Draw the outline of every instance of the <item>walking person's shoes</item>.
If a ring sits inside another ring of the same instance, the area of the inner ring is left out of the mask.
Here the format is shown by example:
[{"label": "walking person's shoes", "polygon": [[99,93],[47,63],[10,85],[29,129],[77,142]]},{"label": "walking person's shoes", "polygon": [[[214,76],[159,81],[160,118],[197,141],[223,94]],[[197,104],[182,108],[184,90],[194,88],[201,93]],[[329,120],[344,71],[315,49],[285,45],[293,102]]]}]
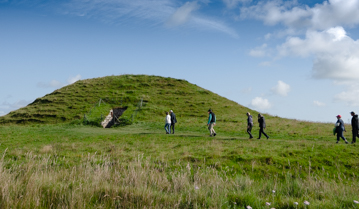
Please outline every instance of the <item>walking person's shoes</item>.
[{"label": "walking person's shoes", "polygon": [[248,139],[252,139],[253,137],[252,136]]},{"label": "walking person's shoes", "polygon": [[212,137],[212,135],[208,135],[211,137]]},{"label": "walking person's shoes", "polygon": [[348,141],[345,141],[346,144],[348,144]]},{"label": "walking person's shoes", "polygon": [[268,141],[269,137],[269,135],[267,138]]},{"label": "walking person's shoes", "polygon": [[215,133],[212,135],[216,136],[218,134]]},{"label": "walking person's shoes", "polygon": [[352,141],[351,144],[354,144],[356,142]]}]

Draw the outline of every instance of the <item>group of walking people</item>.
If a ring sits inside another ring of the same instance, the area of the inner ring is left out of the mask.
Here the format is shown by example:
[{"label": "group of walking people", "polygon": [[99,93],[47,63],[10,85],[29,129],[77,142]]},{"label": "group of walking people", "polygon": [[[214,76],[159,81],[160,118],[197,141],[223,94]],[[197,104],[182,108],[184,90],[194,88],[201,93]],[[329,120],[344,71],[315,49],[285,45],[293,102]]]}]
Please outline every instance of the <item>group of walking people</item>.
[{"label": "group of walking people", "polygon": [[[344,122],[341,118],[341,115],[337,115],[337,121],[333,130],[333,135],[337,134],[337,142],[335,143],[339,143],[341,137],[345,142],[347,144],[349,143],[345,137],[344,138],[343,132],[346,131],[345,127]],[[356,137],[359,137],[359,132],[358,134],[359,128],[359,123],[358,116],[354,111],[350,112],[350,113],[352,117],[351,121],[352,131],[352,139],[351,144],[357,143],[356,142]]]},{"label": "group of walking people", "polygon": [[[349,143],[343,134],[344,130],[346,133],[344,122],[341,118],[341,115],[337,115],[337,121],[333,130],[334,135],[337,134],[337,143],[339,143],[341,137],[347,145]],[[170,112],[166,112],[166,124],[165,126],[166,134],[174,134],[175,128],[175,123],[177,123],[176,116],[171,109]],[[357,113],[356,115],[354,111],[350,112],[352,117],[351,121],[352,131],[352,144],[356,143],[356,137],[359,137],[359,119]],[[214,129],[216,122],[216,116],[211,109],[207,110],[209,115],[207,125],[210,133],[210,137],[218,135],[217,134]],[[267,139],[271,138],[265,133],[266,124],[264,116],[262,114],[258,114],[259,132],[259,137],[256,139],[261,139],[262,133]],[[253,118],[251,114],[247,111],[247,132],[249,135],[249,139],[254,138],[251,132],[253,127]],[[172,128],[172,133],[171,131]]]},{"label": "group of walking people", "polygon": [[[166,133],[167,134],[174,134],[175,130],[175,123],[177,123],[176,116],[172,110],[169,111],[171,112],[166,112],[166,123],[164,129],[165,127]],[[172,133],[171,131],[172,128]]]},{"label": "group of walking people", "polygon": [[[263,115],[262,114],[258,114],[258,121],[260,129],[259,132],[259,137],[256,139],[261,139],[261,135],[263,134],[268,140],[269,138],[269,137],[264,131],[264,130],[266,127],[265,119]],[[253,137],[252,133],[251,132],[253,125],[253,120],[252,115],[248,112],[246,113],[247,117],[247,133],[249,134],[249,138],[252,139]]]},{"label": "group of walking people", "polygon": [[[164,129],[165,129],[166,133],[167,134],[171,134],[171,128],[172,130],[172,134],[174,134],[175,128],[175,123],[177,122],[176,117],[172,110],[169,111],[171,112],[166,112],[166,117],[165,121],[166,121]],[[215,136],[217,135],[216,130],[215,132],[214,127],[216,123],[216,116],[213,112],[212,109],[209,109],[208,112],[209,115],[207,124],[209,132],[210,132],[210,137]],[[260,129],[259,132],[259,138],[257,139],[260,139],[262,134],[269,140],[269,136],[263,131],[266,127],[265,119],[263,115],[259,114],[258,115],[258,121]],[[252,116],[248,111],[247,116],[248,116],[247,121],[247,132],[250,136],[250,139],[254,138],[253,137],[251,133],[251,132],[253,125],[253,121]]]}]

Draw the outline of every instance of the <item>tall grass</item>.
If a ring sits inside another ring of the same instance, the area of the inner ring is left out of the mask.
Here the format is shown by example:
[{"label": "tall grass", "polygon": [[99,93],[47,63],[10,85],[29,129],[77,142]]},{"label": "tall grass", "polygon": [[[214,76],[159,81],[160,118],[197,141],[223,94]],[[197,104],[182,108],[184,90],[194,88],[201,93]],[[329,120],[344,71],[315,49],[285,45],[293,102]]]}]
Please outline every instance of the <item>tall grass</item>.
[{"label": "tall grass", "polygon": [[62,166],[59,162],[64,160],[55,155],[47,154],[51,149],[45,148],[44,154],[36,155],[30,152],[25,154],[25,163],[18,165],[8,163],[4,157],[0,160],[0,208],[7,208],[243,208],[248,205],[254,208],[268,208],[265,203],[271,201],[271,207],[280,208],[296,208],[293,202],[299,202],[298,208],[304,208],[304,200],[310,201],[310,208],[355,208],[353,201],[359,195],[359,187],[357,179],[353,181],[324,180],[318,176],[309,176],[304,179],[297,175],[295,166],[288,171],[285,179],[280,179],[277,175],[255,179],[247,175],[232,173],[230,167],[220,170],[210,166],[193,164],[189,162],[180,162],[155,161],[148,157],[138,154],[132,162],[124,162],[120,160],[115,160],[107,155],[90,154],[81,156],[81,162],[74,166],[68,167]]}]

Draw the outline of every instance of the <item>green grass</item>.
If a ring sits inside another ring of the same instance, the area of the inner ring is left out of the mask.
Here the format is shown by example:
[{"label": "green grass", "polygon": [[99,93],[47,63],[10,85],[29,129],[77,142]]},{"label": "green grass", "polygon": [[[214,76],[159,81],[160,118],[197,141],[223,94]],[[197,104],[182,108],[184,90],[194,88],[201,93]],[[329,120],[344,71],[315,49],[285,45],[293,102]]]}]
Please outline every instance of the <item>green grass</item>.
[{"label": "green grass", "polygon": [[[36,100],[31,104],[0,118],[0,152],[3,156],[0,161],[0,208],[245,208],[248,204],[254,208],[270,208],[264,204],[271,201],[271,207],[276,208],[305,208],[304,200],[311,202],[306,208],[359,208],[352,200],[359,200],[359,151],[357,145],[335,144],[336,139],[332,132],[333,124],[292,120],[266,114],[268,140],[249,140],[246,131],[246,112],[251,112],[256,122],[256,112],[202,88],[182,80],[142,75],[124,75],[84,80],[57,90],[50,94]],[[105,117],[113,107],[129,107],[121,117],[126,126],[107,129],[97,127],[101,116]],[[171,109],[177,114],[176,135],[166,135],[164,129],[165,112]],[[217,115],[216,137],[210,137],[206,124],[208,116],[207,111],[211,107]],[[90,121],[89,125],[83,125],[84,113]],[[254,137],[258,136],[258,123],[253,130]],[[100,97],[106,102],[98,107]],[[350,127],[345,136],[350,139]],[[142,98],[142,107],[138,107]],[[293,203],[300,203],[297,207]]]},{"label": "green grass", "polygon": [[[326,139],[290,139],[272,138],[268,140],[248,140],[243,128],[235,134],[218,131],[217,137],[210,138],[205,127],[191,127],[202,131],[193,131],[179,124],[175,135],[164,135],[163,124],[138,123],[125,127],[106,129],[85,126],[59,125],[8,126],[1,127],[1,142],[0,149],[4,155],[0,168],[1,174],[0,185],[1,208],[29,208],[69,207],[76,208],[141,208],[146,207],[165,208],[242,208],[247,205],[257,208],[266,208],[265,202],[271,202],[274,208],[295,208],[292,202],[300,202],[299,208],[304,208],[303,201],[308,200],[311,204],[309,208],[355,208],[353,201],[358,199],[359,189],[357,173],[359,168],[359,152],[356,145],[336,144],[334,137],[329,135]],[[275,196],[271,193],[276,190]]]}]

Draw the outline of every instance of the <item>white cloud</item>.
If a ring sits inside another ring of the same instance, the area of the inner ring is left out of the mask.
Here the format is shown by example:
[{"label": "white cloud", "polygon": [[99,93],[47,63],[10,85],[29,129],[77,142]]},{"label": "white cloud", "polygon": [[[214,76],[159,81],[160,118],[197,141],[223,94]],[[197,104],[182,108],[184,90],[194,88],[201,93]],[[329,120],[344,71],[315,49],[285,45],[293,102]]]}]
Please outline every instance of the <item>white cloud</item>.
[{"label": "white cloud", "polygon": [[326,106],[326,104],[318,101],[313,101],[313,104],[316,106],[321,107]]},{"label": "white cloud", "polygon": [[323,30],[340,25],[352,26],[358,24],[359,24],[359,0],[333,0],[325,1],[321,4],[317,4],[311,8],[307,6],[300,5],[295,1],[271,0],[273,1],[259,1],[258,4],[241,8],[241,18],[252,18],[261,20],[268,25],[282,24],[288,27],[295,28],[309,28]]},{"label": "white cloud", "polygon": [[238,36],[234,30],[225,23],[214,18],[210,18],[204,15],[194,15],[193,12],[199,9],[201,5],[206,5],[210,2],[207,0],[203,0],[188,2],[181,6],[179,6],[179,1],[173,0],[70,0],[69,3],[64,4],[63,9],[63,14],[80,16],[84,18],[89,18],[98,19],[107,23],[114,24],[128,24],[129,21],[136,21],[140,24],[143,23],[146,25],[154,26],[165,25],[173,27],[186,24],[188,26],[192,28],[203,28],[226,33],[234,37]]},{"label": "white cloud", "polygon": [[255,97],[257,98],[254,98],[251,102],[250,106],[255,107],[253,108],[261,110],[270,109],[272,106],[268,100],[260,97]]},{"label": "white cloud", "polygon": [[47,83],[41,82],[40,81],[37,85],[37,87],[44,88],[58,88],[63,87],[63,85],[60,81],[54,80],[51,81]]},{"label": "white cloud", "polygon": [[68,84],[72,84],[81,79],[81,75],[79,74],[74,77],[70,77],[67,81]]},{"label": "white cloud", "polygon": [[199,9],[199,6],[197,2],[196,1],[194,2],[187,2],[182,6],[176,10],[166,23],[167,25],[172,26],[176,26],[181,25],[185,23],[189,20],[191,13],[196,10]]},{"label": "white cloud", "polygon": [[334,100],[339,102],[343,102],[348,106],[359,106],[359,84],[355,83],[350,83],[352,84],[345,84],[347,85],[347,89],[344,91],[336,95],[335,94]]},{"label": "white cloud", "polygon": [[267,33],[264,37],[267,41],[269,39],[273,36],[272,35],[271,33]]},{"label": "white cloud", "polygon": [[257,47],[254,49],[250,50],[249,55],[255,57],[261,57],[268,56],[267,49],[267,44],[263,44],[262,46],[258,47]]},{"label": "white cloud", "polygon": [[354,40],[347,36],[345,30],[341,27],[334,27],[322,32],[312,31],[308,31],[304,39],[297,37],[291,37],[287,39],[285,43],[277,47],[280,56],[291,56],[291,55],[303,57],[314,56],[313,67],[313,77],[324,79],[343,80],[341,81],[359,79],[359,40]]},{"label": "white cloud", "polygon": [[[290,56],[313,59],[312,72],[313,78],[322,79],[329,79],[340,85],[344,85],[348,89],[334,96],[335,101],[345,102],[349,106],[359,106],[359,102],[355,101],[359,96],[359,86],[355,84],[359,78],[359,40],[352,39],[346,32],[345,27],[353,27],[359,24],[359,0],[329,0],[311,7],[298,4],[296,1],[270,0],[268,1],[260,1],[254,5],[241,8],[241,18],[251,18],[261,20],[268,25],[275,25],[280,24],[284,26],[284,30],[273,33],[278,37],[287,37],[285,42],[277,46],[278,55],[274,60],[284,57]],[[270,49],[261,47],[253,48],[250,55],[259,57],[269,53]],[[315,101],[314,105],[323,105],[319,101]],[[266,35],[264,40],[268,40],[272,35]]]},{"label": "white cloud", "polygon": [[284,82],[279,80],[276,86],[271,89],[273,93],[283,96],[287,96],[291,89],[289,84],[284,83]]},{"label": "white cloud", "polygon": [[67,85],[72,84],[81,79],[81,75],[78,75],[74,77],[70,77],[67,79],[67,83],[63,83],[59,81],[55,80],[53,80],[47,83],[45,82],[39,82],[37,85],[37,87],[44,88],[60,88]]},{"label": "white cloud", "polygon": [[234,38],[238,38],[238,35],[235,30],[227,26],[226,25],[226,24],[220,21],[207,19],[205,18],[193,17],[190,25],[194,28],[210,29],[210,30],[222,32],[227,34],[233,37]]}]

